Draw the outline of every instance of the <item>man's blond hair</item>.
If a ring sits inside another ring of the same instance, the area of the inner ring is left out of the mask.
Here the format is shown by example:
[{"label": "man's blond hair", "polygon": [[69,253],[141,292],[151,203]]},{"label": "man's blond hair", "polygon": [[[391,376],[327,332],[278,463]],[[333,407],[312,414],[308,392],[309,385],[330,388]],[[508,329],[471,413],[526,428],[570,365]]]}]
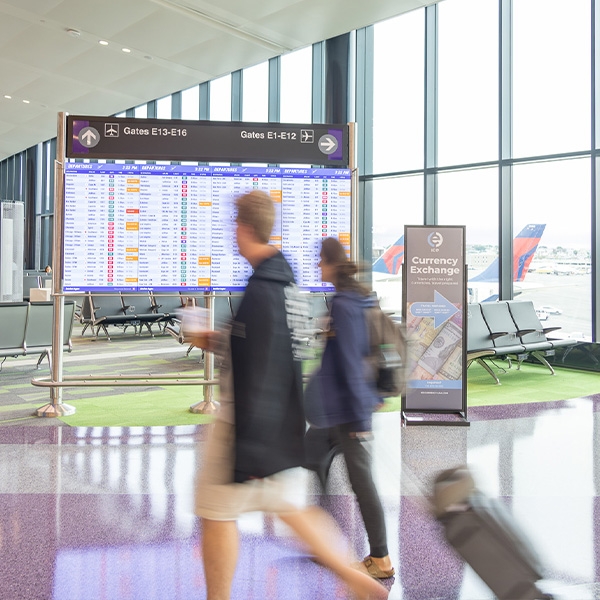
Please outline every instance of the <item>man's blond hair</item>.
[{"label": "man's blond hair", "polygon": [[252,227],[258,240],[262,243],[268,244],[274,223],[275,215],[275,208],[271,197],[267,194],[259,190],[254,190],[237,198],[236,203],[237,213],[236,222]]}]

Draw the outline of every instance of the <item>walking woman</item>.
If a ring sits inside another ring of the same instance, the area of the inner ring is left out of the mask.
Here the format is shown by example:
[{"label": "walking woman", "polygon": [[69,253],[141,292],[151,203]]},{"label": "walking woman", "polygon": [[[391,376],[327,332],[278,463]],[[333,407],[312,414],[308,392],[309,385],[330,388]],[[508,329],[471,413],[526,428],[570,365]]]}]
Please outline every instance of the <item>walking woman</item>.
[{"label": "walking woman", "polygon": [[[330,326],[323,355],[320,373],[322,394],[327,401],[327,406],[334,426],[326,432],[322,430],[310,430],[307,434],[307,448],[309,459],[313,452],[321,453],[321,457],[306,466],[317,471],[323,485],[336,448],[344,454],[350,483],[355,494],[366,529],[371,552],[363,561],[364,567],[373,578],[384,579],[395,575],[388,552],[386,532],[383,510],[371,473],[371,458],[367,446],[372,437],[372,413],[381,405],[381,399],[377,396],[367,360],[369,347],[365,309],[374,301],[369,290],[354,279],[357,269],[356,265],[348,260],[344,247],[336,238],[325,238],[322,243],[319,265],[323,281],[332,283],[336,291],[330,304]],[[311,439],[322,441],[320,449],[311,448]],[[324,433],[326,433],[328,448],[323,448]]]}]

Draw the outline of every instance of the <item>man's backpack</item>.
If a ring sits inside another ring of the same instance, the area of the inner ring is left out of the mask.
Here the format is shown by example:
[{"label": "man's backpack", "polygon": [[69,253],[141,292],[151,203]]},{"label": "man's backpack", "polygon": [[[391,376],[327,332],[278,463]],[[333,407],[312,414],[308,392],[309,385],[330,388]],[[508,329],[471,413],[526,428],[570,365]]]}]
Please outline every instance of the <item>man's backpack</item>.
[{"label": "man's backpack", "polygon": [[406,341],[403,326],[393,320],[383,312],[378,302],[376,300],[373,305],[365,310],[366,316],[370,347],[369,361],[372,367],[378,395],[382,397],[392,397],[400,395],[403,391],[405,383],[404,364],[406,360]]}]

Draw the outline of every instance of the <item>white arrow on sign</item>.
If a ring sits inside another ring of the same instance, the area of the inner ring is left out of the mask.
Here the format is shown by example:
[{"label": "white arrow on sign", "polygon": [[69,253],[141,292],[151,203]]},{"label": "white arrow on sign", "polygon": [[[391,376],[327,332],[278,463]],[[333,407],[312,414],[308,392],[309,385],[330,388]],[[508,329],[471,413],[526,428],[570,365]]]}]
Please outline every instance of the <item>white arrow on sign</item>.
[{"label": "white arrow on sign", "polygon": [[318,144],[321,152],[328,155],[332,153],[336,150],[338,146],[338,142],[334,135],[328,134],[324,134],[319,140]]},{"label": "white arrow on sign", "polygon": [[85,127],[79,132],[78,137],[81,143],[89,148],[97,145],[99,141],[99,133],[95,128],[91,127]]}]

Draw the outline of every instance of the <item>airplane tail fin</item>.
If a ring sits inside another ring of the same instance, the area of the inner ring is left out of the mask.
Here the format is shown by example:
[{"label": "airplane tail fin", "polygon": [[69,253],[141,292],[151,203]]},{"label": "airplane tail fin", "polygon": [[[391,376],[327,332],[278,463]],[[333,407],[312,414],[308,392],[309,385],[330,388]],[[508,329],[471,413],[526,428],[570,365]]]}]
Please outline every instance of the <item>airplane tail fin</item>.
[{"label": "airplane tail fin", "polygon": [[404,257],[404,236],[402,235],[396,242],[386,249],[384,253],[372,264],[372,271],[375,272],[384,273],[390,275],[396,275],[400,274],[402,264]]},{"label": "airplane tail fin", "polygon": [[[528,224],[522,230],[513,240],[513,281],[518,282],[524,280],[545,228],[546,224]],[[470,281],[478,282],[497,282],[499,279],[499,261],[497,257],[482,273],[470,279]]]}]

